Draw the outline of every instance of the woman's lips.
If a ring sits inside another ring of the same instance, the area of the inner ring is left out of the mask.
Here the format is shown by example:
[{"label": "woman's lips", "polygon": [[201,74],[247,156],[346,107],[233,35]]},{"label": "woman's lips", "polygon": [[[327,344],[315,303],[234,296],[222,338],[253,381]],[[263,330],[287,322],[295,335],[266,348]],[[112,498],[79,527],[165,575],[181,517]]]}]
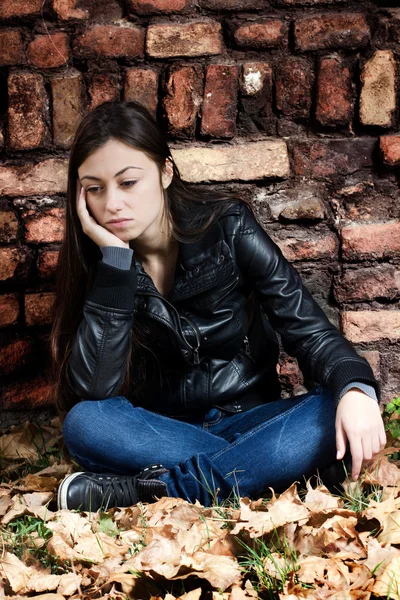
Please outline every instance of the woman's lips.
[{"label": "woman's lips", "polygon": [[112,222],[108,224],[113,227],[122,228],[132,222],[132,219],[127,219],[129,220],[125,220],[117,222]]}]

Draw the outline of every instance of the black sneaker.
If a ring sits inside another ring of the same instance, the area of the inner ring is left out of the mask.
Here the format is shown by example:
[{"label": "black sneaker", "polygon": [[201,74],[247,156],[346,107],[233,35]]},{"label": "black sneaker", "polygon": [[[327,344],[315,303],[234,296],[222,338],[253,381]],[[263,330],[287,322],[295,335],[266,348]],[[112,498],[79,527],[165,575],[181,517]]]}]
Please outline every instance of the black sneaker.
[{"label": "black sneaker", "polygon": [[337,494],[343,492],[344,489],[342,485],[348,474],[351,478],[352,461],[350,452],[346,452],[345,456],[340,461],[338,460],[319,470],[319,476],[326,488],[333,494]]},{"label": "black sneaker", "polygon": [[78,510],[95,512],[100,509],[106,510],[113,507],[124,507],[131,506],[140,501],[151,502],[157,497],[168,496],[166,484],[158,480],[158,476],[168,471],[161,465],[153,465],[144,469],[138,474],[134,476],[110,474],[101,474],[89,472],[77,472],[68,476],[61,482],[58,492],[58,509]]}]

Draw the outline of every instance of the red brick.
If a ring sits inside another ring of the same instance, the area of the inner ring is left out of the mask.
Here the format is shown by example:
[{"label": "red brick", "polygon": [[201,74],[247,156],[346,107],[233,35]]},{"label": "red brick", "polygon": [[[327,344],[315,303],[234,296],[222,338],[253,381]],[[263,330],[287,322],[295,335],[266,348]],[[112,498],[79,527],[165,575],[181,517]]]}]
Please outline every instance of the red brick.
[{"label": "red brick", "polygon": [[260,216],[268,221],[289,220],[297,220],[301,219],[312,220],[322,220],[325,215],[325,209],[321,187],[311,184],[301,184],[293,188],[281,190],[272,194],[265,194],[261,188],[255,195],[254,200],[260,202],[259,210]]},{"label": "red brick", "polygon": [[5,294],[0,296],[0,328],[16,324],[19,314],[19,303],[18,298],[16,294]]},{"label": "red brick", "polygon": [[213,137],[225,137],[232,138],[236,133],[236,109],[237,103],[238,71],[236,66],[232,65],[222,65],[214,64],[206,67],[206,78],[202,111],[201,130],[201,135],[209,135]]},{"label": "red brick", "polygon": [[392,166],[396,166],[400,165],[400,135],[395,135],[391,136],[384,136],[380,138],[380,148],[382,152],[385,163]]},{"label": "red brick", "polygon": [[42,5],[42,0],[14,0],[11,2],[5,0],[0,3],[0,19],[5,19],[11,17],[17,17],[34,14],[40,14],[41,9]]},{"label": "red brick", "polygon": [[284,21],[276,19],[266,19],[256,22],[244,23],[237,28],[234,33],[234,39],[237,46],[246,48],[261,49],[280,46],[283,42],[287,40],[287,30]]},{"label": "red brick", "polygon": [[17,216],[11,211],[5,210],[7,211],[0,211],[0,243],[9,243],[14,242],[17,240],[19,229],[19,224]]},{"label": "red brick", "polygon": [[319,5],[329,5],[333,4],[344,3],[348,0],[278,0],[278,5],[287,6],[309,6],[311,7]]},{"label": "red brick", "polygon": [[4,281],[13,278],[19,266],[25,263],[27,259],[27,253],[18,247],[5,247],[0,249],[0,280]]},{"label": "red brick", "polygon": [[291,395],[297,395],[305,392],[303,375],[295,358],[285,355],[280,357],[277,367],[277,372],[279,376],[279,379],[282,385],[290,390]]},{"label": "red brick", "polygon": [[204,9],[218,11],[223,10],[236,11],[240,10],[241,11],[251,9],[265,9],[265,0],[199,0],[198,4]]},{"label": "red brick", "polygon": [[329,139],[314,141],[308,141],[294,142],[293,147],[293,155],[295,172],[299,177],[327,178],[346,175],[353,173],[364,168],[373,166],[373,154],[376,142],[374,138],[365,138],[343,139]]},{"label": "red brick", "polygon": [[392,265],[386,265],[370,268],[346,269],[342,275],[335,284],[334,289],[336,299],[340,302],[355,302],[369,300],[373,300],[377,298],[394,299],[400,297],[400,271],[396,270]]},{"label": "red brick", "polygon": [[38,264],[37,264],[39,276],[42,279],[46,279],[55,276],[59,252],[58,250],[44,250],[39,253],[38,260]]},{"label": "red brick", "polygon": [[89,109],[91,110],[106,101],[119,100],[119,90],[117,77],[110,74],[94,74],[89,87],[89,92],[91,100],[90,102]]},{"label": "red brick", "polygon": [[387,340],[393,342],[400,341],[400,312],[397,310],[389,310],[369,311],[364,310],[360,311],[347,311],[342,314],[342,328],[345,336],[351,343],[367,343]]},{"label": "red brick", "polygon": [[343,62],[338,55],[322,59],[319,66],[316,117],[319,122],[323,125],[346,125],[351,121],[353,109],[352,104],[352,87],[350,70]]},{"label": "red brick", "polygon": [[288,115],[294,118],[308,118],[311,106],[311,102],[313,75],[308,61],[302,58],[295,58],[291,57],[284,60],[278,66],[276,77],[276,99],[277,107],[284,115]]},{"label": "red brick", "polygon": [[394,123],[396,108],[396,65],[393,52],[378,50],[374,54],[365,64],[361,74],[361,79],[362,85],[360,97],[360,120],[362,124],[367,125],[386,127],[391,127]]},{"label": "red brick", "polygon": [[144,28],[135,26],[126,22],[124,26],[110,25],[96,25],[75,39],[73,44],[74,50],[79,56],[85,56],[98,55],[111,58],[124,57],[142,57],[144,54]]},{"label": "red brick", "polygon": [[0,195],[12,196],[13,197],[38,195],[48,193],[66,192],[68,161],[64,158],[53,158],[44,160],[36,164],[28,162],[21,166],[0,166]]},{"label": "red brick", "polygon": [[88,18],[89,14],[87,10],[83,10],[75,7],[77,3],[77,0],[53,0],[53,8],[61,20],[78,19],[84,19]]},{"label": "red brick", "polygon": [[326,233],[318,232],[314,230],[310,236],[310,231],[299,230],[283,231],[278,234],[274,232],[270,232],[271,236],[278,245],[282,251],[287,260],[291,262],[303,260],[317,260],[327,258],[333,259],[337,257],[339,244],[336,236],[332,233]]},{"label": "red brick", "polygon": [[221,23],[214,21],[195,21],[191,22],[178,24],[154,24],[149,26],[147,30],[146,45],[146,51],[149,56],[156,58],[183,56],[194,56],[213,55],[220,54],[222,50]]},{"label": "red brick", "polygon": [[270,89],[272,85],[272,70],[270,64],[266,62],[259,62],[256,61],[252,62],[247,62],[243,64],[243,69],[241,82],[241,91],[242,95],[251,96],[261,94],[266,88]]},{"label": "red brick", "polygon": [[203,89],[203,68],[199,65],[192,65],[190,66],[174,66],[170,69],[166,86],[166,95],[163,102],[168,124],[168,132],[172,135],[177,135],[194,136],[196,127],[197,118],[202,101]]},{"label": "red brick", "polygon": [[129,7],[135,15],[157,14],[164,13],[164,14],[180,12],[184,10],[189,4],[188,0],[129,0]]},{"label": "red brick", "polygon": [[8,375],[26,366],[33,353],[33,345],[31,340],[17,340],[11,342],[4,346],[0,347],[0,375]]},{"label": "red brick", "polygon": [[327,14],[312,15],[301,17],[295,21],[295,36],[296,48],[301,51],[342,48],[347,49],[355,49],[364,47],[368,44],[370,37],[370,31],[364,15],[359,13],[325,13]]},{"label": "red brick", "polygon": [[25,294],[25,312],[26,324],[27,326],[42,325],[46,325],[51,323],[52,311],[56,294],[52,293],[41,292],[43,293]]},{"label": "red brick", "polygon": [[39,215],[25,218],[24,223],[26,230],[25,238],[28,243],[41,243],[60,242],[63,238],[65,214],[65,209],[59,208],[51,208],[44,211]]},{"label": "red brick", "polygon": [[25,55],[22,37],[20,31],[11,29],[0,31],[0,64],[5,66],[8,65],[13,65],[25,63]]},{"label": "red brick", "polygon": [[1,405],[3,410],[37,408],[48,406],[53,404],[53,387],[49,378],[41,375],[22,379],[15,383],[11,383],[4,387],[2,391],[2,403]]},{"label": "red brick", "polygon": [[28,54],[31,64],[40,68],[51,68],[58,67],[68,62],[68,39],[67,34],[60,32],[49,34],[37,36],[30,44],[28,48]]},{"label": "red brick", "polygon": [[42,76],[34,73],[11,73],[8,79],[9,109],[8,108],[9,122],[9,129],[10,147],[16,150],[23,149],[31,149],[41,146],[46,136],[46,128],[44,120],[45,100],[45,92]]},{"label": "red brick", "polygon": [[357,353],[367,360],[371,367],[373,371],[375,378],[380,379],[380,355],[379,351],[373,350],[357,350]]},{"label": "red brick", "polygon": [[126,71],[126,76],[124,90],[124,101],[137,101],[144,105],[154,117],[156,116],[158,97],[158,72],[147,68],[131,68]]},{"label": "red brick", "polygon": [[362,225],[353,225],[344,227],[341,232],[342,238],[342,252],[344,260],[355,260],[396,257],[400,257],[400,223],[394,222]]},{"label": "red brick", "polygon": [[82,92],[81,87],[81,74],[76,71],[70,71],[50,80],[51,84],[53,103],[53,137],[55,145],[68,149],[71,145],[77,128],[83,116],[83,110],[81,96]]}]

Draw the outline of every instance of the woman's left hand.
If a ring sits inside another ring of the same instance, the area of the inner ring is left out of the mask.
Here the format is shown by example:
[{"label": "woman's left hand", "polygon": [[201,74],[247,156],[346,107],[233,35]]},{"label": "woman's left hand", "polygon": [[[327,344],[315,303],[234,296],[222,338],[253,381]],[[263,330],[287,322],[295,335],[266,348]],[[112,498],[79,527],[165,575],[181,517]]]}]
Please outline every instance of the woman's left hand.
[{"label": "woman's left hand", "polygon": [[377,401],[356,388],[352,388],[343,395],[338,405],[336,416],[336,433],[337,459],[341,460],[345,456],[347,441],[349,441],[352,460],[352,476],[356,481],[363,465],[373,459],[386,446],[386,435],[380,409]]}]

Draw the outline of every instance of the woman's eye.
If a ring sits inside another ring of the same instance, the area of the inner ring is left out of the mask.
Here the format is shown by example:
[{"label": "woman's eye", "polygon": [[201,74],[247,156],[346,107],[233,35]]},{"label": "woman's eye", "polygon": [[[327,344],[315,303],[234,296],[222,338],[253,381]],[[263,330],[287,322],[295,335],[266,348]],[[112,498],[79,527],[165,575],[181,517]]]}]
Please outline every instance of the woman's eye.
[{"label": "woman's eye", "polygon": [[138,181],[136,180],[132,180],[130,181],[126,181],[122,182],[122,184],[121,185],[125,187],[131,187]]},{"label": "woman's eye", "polygon": [[97,186],[95,187],[87,188],[87,190],[86,191],[90,193],[97,193],[101,188]]}]

